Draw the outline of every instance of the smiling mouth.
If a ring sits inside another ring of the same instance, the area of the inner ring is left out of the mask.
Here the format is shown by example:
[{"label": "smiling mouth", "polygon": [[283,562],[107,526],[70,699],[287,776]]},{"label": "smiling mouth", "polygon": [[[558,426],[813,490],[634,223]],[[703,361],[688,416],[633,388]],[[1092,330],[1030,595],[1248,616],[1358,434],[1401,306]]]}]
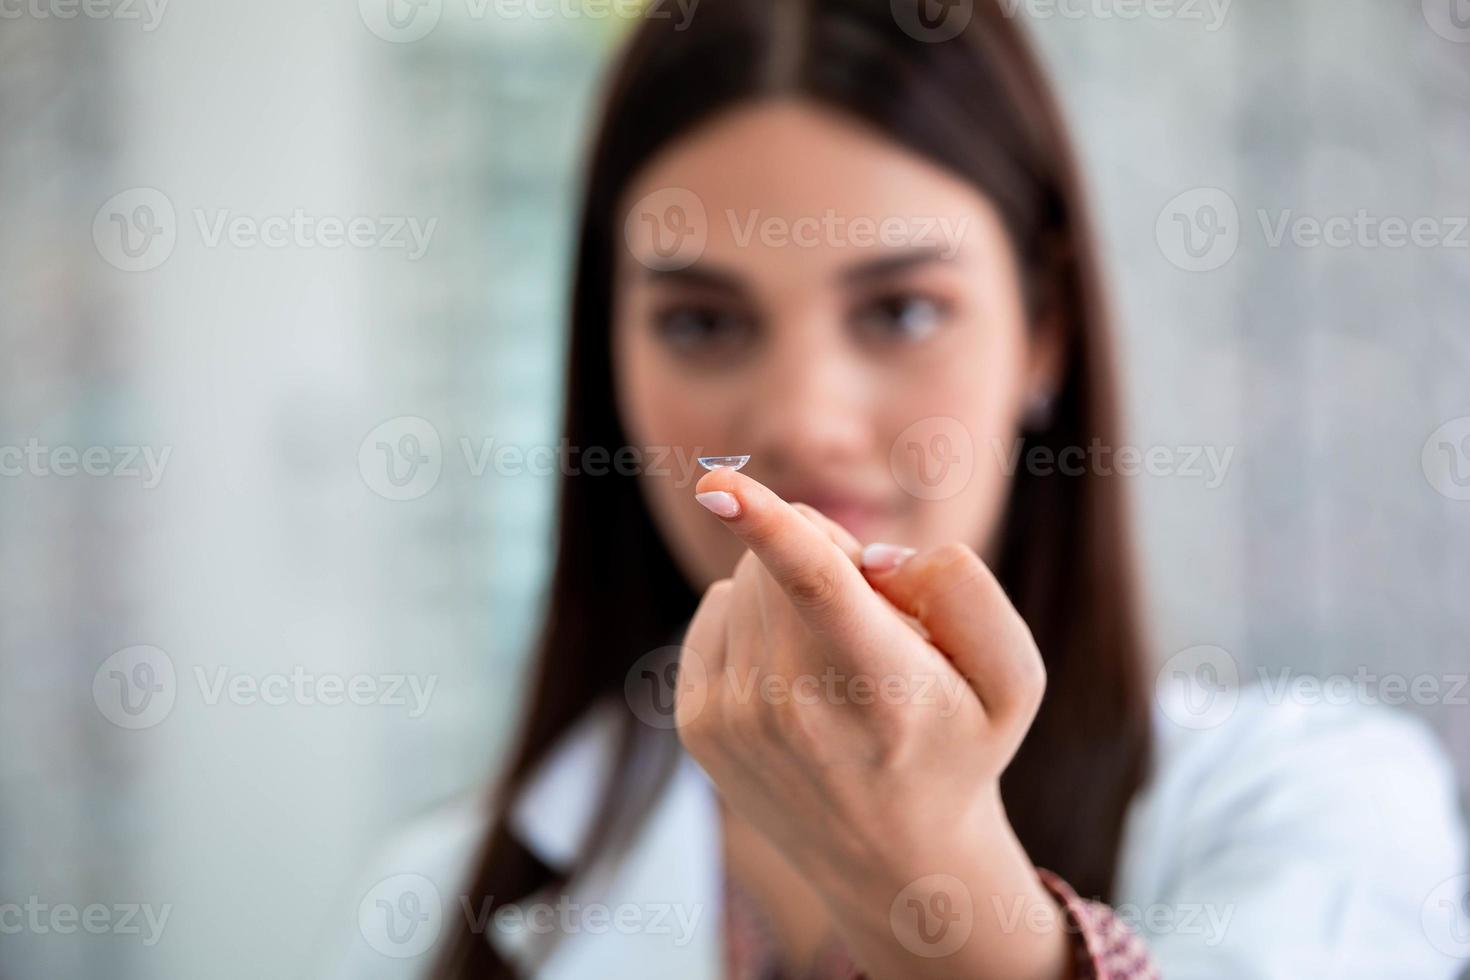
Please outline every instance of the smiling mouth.
[{"label": "smiling mouth", "polygon": [[894,504],[862,499],[845,495],[797,492],[786,499],[805,504],[814,508],[861,540],[865,540],[877,529],[893,519],[899,510]]}]

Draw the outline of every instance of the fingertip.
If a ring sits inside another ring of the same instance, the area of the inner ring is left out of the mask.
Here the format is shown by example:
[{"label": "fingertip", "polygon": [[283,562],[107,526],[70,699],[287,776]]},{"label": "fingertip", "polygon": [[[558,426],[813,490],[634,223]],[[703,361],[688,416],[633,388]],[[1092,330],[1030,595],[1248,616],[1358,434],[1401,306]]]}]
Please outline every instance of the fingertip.
[{"label": "fingertip", "polygon": [[880,573],[892,571],[916,554],[916,549],[888,543],[875,542],[864,546],[861,555],[861,566],[865,572]]},{"label": "fingertip", "polygon": [[722,490],[709,490],[695,493],[695,501],[720,518],[728,520],[740,517],[742,509],[739,499],[730,492]]},{"label": "fingertip", "polygon": [[705,473],[698,481],[695,486],[696,494],[705,492],[720,491],[734,493],[739,497],[741,489],[751,480],[730,467],[722,467]]}]

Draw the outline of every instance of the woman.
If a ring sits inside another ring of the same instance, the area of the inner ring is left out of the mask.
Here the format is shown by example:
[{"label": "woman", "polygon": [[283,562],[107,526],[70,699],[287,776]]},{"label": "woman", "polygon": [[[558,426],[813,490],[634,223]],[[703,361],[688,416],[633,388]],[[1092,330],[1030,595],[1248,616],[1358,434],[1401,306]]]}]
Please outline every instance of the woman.
[{"label": "woman", "polygon": [[443,977],[1145,977],[1453,976],[1455,964],[1424,932],[1434,887],[1462,870],[1464,851],[1449,772],[1430,738],[1408,720],[1365,712],[1295,710],[1246,694],[1219,724],[1178,726],[1181,707],[1155,701],[1138,617],[1121,482],[1095,466],[1078,473],[1014,462],[1118,441],[1117,396],[1096,257],[1064,128],[1036,61],[999,5],[862,0],[706,0],[687,21],[650,9],[614,70],[593,149],[577,249],[565,436],[571,447],[638,447],[646,464],[707,452],[751,454],[745,470],[717,469],[691,487],[677,464],[562,478],[557,561],[529,706],[495,803],[421,827],[386,869],[428,879],[443,902],[442,929],[408,972]]}]

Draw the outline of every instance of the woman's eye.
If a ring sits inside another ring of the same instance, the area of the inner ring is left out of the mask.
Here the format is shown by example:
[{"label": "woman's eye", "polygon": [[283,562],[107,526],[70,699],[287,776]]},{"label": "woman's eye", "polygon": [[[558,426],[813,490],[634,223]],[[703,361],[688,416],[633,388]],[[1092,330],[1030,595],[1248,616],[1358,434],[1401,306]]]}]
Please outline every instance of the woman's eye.
[{"label": "woman's eye", "polygon": [[659,337],[675,352],[692,356],[727,355],[750,341],[754,331],[749,318],[733,311],[701,306],[678,306],[659,311],[654,317],[654,327]]},{"label": "woman's eye", "polygon": [[945,304],[933,298],[917,294],[902,293],[882,297],[863,306],[858,312],[856,318],[858,329],[866,336],[879,341],[914,342],[926,338],[942,325],[948,312]]}]

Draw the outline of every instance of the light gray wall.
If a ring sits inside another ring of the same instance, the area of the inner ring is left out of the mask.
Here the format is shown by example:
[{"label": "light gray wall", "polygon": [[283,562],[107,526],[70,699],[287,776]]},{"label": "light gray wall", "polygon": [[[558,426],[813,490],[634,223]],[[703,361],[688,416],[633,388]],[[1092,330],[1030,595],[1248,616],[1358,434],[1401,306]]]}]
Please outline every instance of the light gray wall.
[{"label": "light gray wall", "polygon": [[[601,21],[498,22],[450,0],[428,35],[411,42],[386,30],[373,4],[175,3],[158,20],[10,18],[0,37],[0,445],[134,446],[172,453],[156,488],[135,477],[0,477],[0,901],[140,903],[171,910],[161,940],[26,934],[0,939],[6,975],[247,977],[315,974],[316,951],[354,927],[363,856],[390,825],[480,783],[504,743],[547,563],[549,478],[473,472],[472,458],[488,447],[543,445],[555,439],[571,190],[594,74],[613,27]],[[1470,248],[1271,245],[1258,215],[1429,218],[1446,233],[1470,210],[1470,41],[1432,0],[1235,0],[1217,26],[1179,16],[1112,17],[1126,2],[1067,17],[1038,1],[1028,9],[1076,126],[1103,230],[1125,356],[1131,443],[1234,452],[1218,487],[1187,476],[1135,480],[1158,656],[1205,644],[1224,648],[1247,679],[1259,668],[1353,674],[1359,667],[1447,684],[1469,669],[1470,513],[1436,440],[1420,465],[1430,433],[1470,414]],[[224,210],[254,220],[299,209],[316,217],[433,220],[428,249],[210,244],[207,225]],[[295,672],[435,684],[421,716],[405,705],[262,704],[208,693],[220,670],[252,682]],[[174,707],[147,729],[119,728],[92,687],[110,654],[139,644],[157,649],[174,668]],[[115,193],[131,216],[141,187],[157,190],[174,210],[174,251],[153,269],[121,271],[116,247],[93,243],[93,219]],[[437,483],[403,501],[372,461],[406,435],[439,439]],[[1186,271],[1180,227],[1226,199],[1236,212],[1206,271]],[[1419,707],[1470,769],[1470,711],[1442,699]]]}]

